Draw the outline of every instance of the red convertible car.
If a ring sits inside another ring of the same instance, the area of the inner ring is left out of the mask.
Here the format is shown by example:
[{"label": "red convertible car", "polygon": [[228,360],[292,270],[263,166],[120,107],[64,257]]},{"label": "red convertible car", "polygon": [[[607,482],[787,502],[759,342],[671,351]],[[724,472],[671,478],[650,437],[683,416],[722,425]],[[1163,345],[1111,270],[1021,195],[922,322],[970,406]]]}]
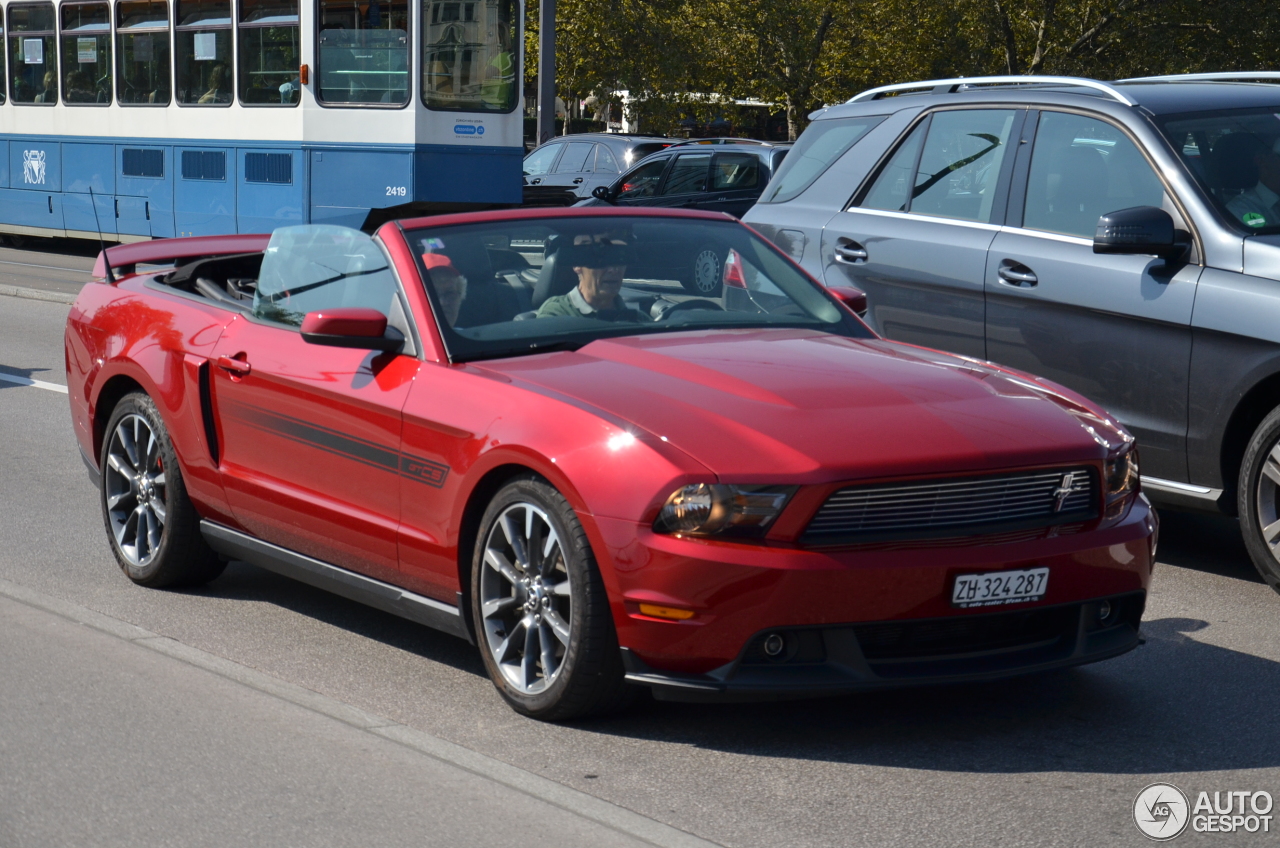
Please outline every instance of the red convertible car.
[{"label": "red convertible car", "polygon": [[[250,562],[476,642],[499,693],[519,712],[551,721],[616,709],[640,686],[673,700],[792,697],[881,687],[989,679],[1092,662],[1135,648],[1153,561],[1157,519],[1140,491],[1134,440],[1099,407],[1041,379],[973,360],[881,340],[858,319],[860,292],[825,289],[749,228],[723,215],[663,210],[555,210],[492,212],[389,222],[374,235],[322,224],[283,228],[272,234],[181,239],[111,247],[72,308],[65,335],[74,432],[100,492],[107,537],[123,571],[138,584],[157,587],[210,582],[230,559]],[[690,296],[669,269],[714,247],[721,283],[711,297]]]}]

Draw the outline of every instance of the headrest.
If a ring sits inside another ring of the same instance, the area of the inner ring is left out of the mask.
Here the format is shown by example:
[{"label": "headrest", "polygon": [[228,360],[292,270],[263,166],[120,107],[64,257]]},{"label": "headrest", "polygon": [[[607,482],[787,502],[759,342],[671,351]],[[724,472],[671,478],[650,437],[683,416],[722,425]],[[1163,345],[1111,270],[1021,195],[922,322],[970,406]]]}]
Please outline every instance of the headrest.
[{"label": "headrest", "polygon": [[580,267],[599,268],[628,265],[634,263],[634,252],[631,245],[608,242],[590,242],[592,243],[565,245],[558,248],[559,262],[570,267]]}]

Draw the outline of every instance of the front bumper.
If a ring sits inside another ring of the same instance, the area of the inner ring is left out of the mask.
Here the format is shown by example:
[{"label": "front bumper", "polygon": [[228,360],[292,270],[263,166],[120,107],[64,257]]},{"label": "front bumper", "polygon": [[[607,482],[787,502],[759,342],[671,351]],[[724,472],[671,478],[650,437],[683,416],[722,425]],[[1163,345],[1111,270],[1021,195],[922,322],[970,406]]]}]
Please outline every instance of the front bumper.
[{"label": "front bumper", "polygon": [[[966,622],[980,618],[1073,608],[1082,621],[1084,605],[1122,596],[1144,597],[1150,581],[1158,519],[1145,498],[1138,496],[1122,518],[1105,526],[1061,527],[1035,537],[987,538],[826,550],[767,544],[729,544],[661,535],[635,523],[596,517],[597,542],[618,635],[634,683],[715,692],[730,690],[820,692],[925,682],[981,679],[1095,661],[1127,651],[1136,644],[1139,617],[1123,628],[1100,634],[1058,622],[1071,632],[1048,646],[1043,637],[1014,651],[1003,645],[992,656],[953,656],[938,664],[917,657],[894,664],[845,645],[856,631],[868,636],[867,628],[951,626],[980,627]],[[956,575],[1048,566],[1050,577],[1043,600],[1009,607],[957,609],[949,601]],[[781,668],[755,669],[742,661],[749,646],[764,633],[778,630],[819,632],[823,661]],[[687,620],[663,620],[644,614],[641,604],[692,611]]]},{"label": "front bumper", "polygon": [[[1145,592],[1135,592],[1086,602],[979,615],[771,630],[757,633],[734,662],[704,674],[682,674],[654,670],[629,649],[622,649],[628,681],[651,688],[660,700],[689,701],[779,700],[909,686],[985,681],[1085,664],[1124,654],[1140,643],[1139,626],[1145,603]],[[774,658],[762,648],[767,637],[780,635],[786,647]]]}]

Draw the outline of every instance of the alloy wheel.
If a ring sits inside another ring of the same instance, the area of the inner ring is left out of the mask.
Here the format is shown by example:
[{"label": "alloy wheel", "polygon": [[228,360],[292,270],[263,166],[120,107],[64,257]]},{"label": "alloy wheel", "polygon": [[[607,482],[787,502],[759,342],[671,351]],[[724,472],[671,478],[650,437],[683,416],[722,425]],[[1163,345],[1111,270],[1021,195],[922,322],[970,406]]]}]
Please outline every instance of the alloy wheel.
[{"label": "alloy wheel", "polygon": [[134,566],[147,566],[161,547],[167,517],[166,502],[166,481],[159,439],[146,419],[139,414],[129,414],[121,419],[111,434],[104,471],[105,500],[112,533],[120,552]]},{"label": "alloy wheel", "polygon": [[1263,461],[1255,492],[1258,525],[1263,539],[1270,551],[1273,558],[1280,562],[1280,441],[1273,445]]},{"label": "alloy wheel", "polygon": [[572,619],[571,584],[562,541],[545,512],[533,504],[523,501],[509,506],[494,520],[485,543],[480,587],[481,613],[487,647],[509,686],[525,695],[543,692],[557,679],[570,644]]}]

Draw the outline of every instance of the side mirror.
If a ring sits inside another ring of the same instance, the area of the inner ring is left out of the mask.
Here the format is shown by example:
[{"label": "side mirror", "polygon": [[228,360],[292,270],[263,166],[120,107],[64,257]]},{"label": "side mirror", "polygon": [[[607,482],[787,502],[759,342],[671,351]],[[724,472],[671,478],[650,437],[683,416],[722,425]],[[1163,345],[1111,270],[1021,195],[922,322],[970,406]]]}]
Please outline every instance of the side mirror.
[{"label": "side mirror", "polygon": [[387,316],[373,309],[349,307],[312,312],[306,315],[301,326],[301,335],[307,343],[329,346],[384,351],[396,351],[403,347],[403,339],[387,337]]},{"label": "side mirror", "polygon": [[1116,211],[1101,216],[1098,221],[1093,244],[1093,253],[1099,254],[1152,255],[1172,260],[1186,251],[1186,244],[1179,242],[1172,217],[1165,210],[1151,206],[1137,206]]},{"label": "side mirror", "polygon": [[829,291],[837,298],[860,317],[864,317],[868,307],[867,295],[860,289],[850,286],[828,286]]},{"label": "side mirror", "polygon": [[613,203],[613,194],[610,187],[606,186],[598,186],[592,190],[592,196],[595,198],[611,204]]}]

